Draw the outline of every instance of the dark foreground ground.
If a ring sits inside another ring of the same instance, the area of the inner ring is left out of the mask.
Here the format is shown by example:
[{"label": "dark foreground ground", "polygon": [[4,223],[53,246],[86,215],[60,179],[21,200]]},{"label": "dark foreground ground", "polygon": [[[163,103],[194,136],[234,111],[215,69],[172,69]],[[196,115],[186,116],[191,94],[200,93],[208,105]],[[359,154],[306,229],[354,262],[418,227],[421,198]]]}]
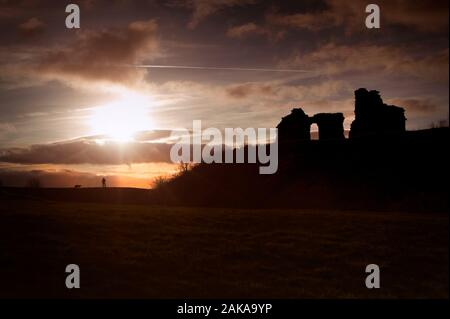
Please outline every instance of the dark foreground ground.
[{"label": "dark foreground ground", "polygon": [[[397,298],[448,298],[449,235],[449,213],[423,213],[313,210],[254,210],[159,207],[116,204],[70,203],[8,198],[0,201],[0,297],[77,297],[100,298],[109,297],[144,298]],[[65,266],[73,262],[81,267],[81,289],[68,291],[65,287]],[[373,262],[381,267],[381,290],[368,290],[365,286],[365,266]]]}]

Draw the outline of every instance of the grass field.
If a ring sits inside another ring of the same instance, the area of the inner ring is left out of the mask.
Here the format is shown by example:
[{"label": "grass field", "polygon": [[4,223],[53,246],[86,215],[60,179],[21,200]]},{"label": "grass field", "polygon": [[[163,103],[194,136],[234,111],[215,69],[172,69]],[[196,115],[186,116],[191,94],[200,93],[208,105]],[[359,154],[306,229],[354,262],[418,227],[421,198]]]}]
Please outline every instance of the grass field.
[{"label": "grass field", "polygon": [[[76,297],[99,298],[111,297],[150,298],[393,298],[422,298],[427,297],[448,298],[449,234],[448,214],[428,214],[388,212],[279,210],[235,210],[231,209],[179,208],[119,205],[2,200],[0,211],[0,297]],[[368,290],[365,286],[365,266],[373,262],[381,267],[381,289]],[[65,288],[65,266],[72,263],[79,264],[81,271],[81,289],[69,290]]]}]

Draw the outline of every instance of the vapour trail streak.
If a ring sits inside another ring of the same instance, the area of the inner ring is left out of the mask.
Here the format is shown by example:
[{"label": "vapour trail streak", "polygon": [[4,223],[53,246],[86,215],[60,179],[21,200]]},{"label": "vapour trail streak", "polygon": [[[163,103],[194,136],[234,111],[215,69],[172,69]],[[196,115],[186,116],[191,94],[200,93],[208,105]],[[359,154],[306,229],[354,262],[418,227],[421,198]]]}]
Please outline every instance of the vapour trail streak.
[{"label": "vapour trail streak", "polygon": [[281,69],[259,68],[250,68],[228,67],[214,67],[194,66],[172,65],[129,65],[127,66],[138,68],[143,68],[166,69],[181,69],[204,70],[214,70],[237,71],[247,71],[270,72],[280,72],[301,73],[308,73],[313,72],[308,70],[290,69]]}]

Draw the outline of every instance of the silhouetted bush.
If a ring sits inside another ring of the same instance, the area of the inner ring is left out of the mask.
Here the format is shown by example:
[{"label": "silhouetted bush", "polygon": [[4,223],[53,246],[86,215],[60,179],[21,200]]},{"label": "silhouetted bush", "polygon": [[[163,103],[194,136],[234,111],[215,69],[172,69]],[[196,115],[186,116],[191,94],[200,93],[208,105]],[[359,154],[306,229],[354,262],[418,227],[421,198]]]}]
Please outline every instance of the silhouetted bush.
[{"label": "silhouetted bush", "polygon": [[192,169],[195,166],[191,163],[188,163],[180,162],[178,166],[178,175],[183,175]]},{"label": "silhouetted bush", "polygon": [[163,188],[164,186],[168,184],[169,180],[168,178],[161,176],[157,176],[153,181],[153,188],[159,190]]}]

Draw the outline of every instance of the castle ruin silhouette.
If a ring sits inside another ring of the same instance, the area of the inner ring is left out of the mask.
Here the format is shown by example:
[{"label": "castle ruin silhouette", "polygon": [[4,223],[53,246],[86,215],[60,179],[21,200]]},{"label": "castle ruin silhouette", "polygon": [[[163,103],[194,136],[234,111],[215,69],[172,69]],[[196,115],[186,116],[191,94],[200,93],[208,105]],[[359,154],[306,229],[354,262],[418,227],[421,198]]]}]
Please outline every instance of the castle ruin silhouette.
[{"label": "castle ruin silhouette", "polygon": [[[392,105],[388,105],[384,103],[378,91],[374,90],[369,91],[364,88],[359,88],[355,93],[355,118],[351,125],[349,136],[351,138],[360,138],[399,134],[405,132],[405,110],[400,107]],[[289,115],[282,117],[281,122],[277,125],[279,142],[292,142],[300,140],[311,140],[310,128],[312,124],[317,124],[319,131],[319,140],[341,140],[345,139],[344,130],[344,117],[343,113],[320,113],[310,117],[300,108],[294,108]]]}]

